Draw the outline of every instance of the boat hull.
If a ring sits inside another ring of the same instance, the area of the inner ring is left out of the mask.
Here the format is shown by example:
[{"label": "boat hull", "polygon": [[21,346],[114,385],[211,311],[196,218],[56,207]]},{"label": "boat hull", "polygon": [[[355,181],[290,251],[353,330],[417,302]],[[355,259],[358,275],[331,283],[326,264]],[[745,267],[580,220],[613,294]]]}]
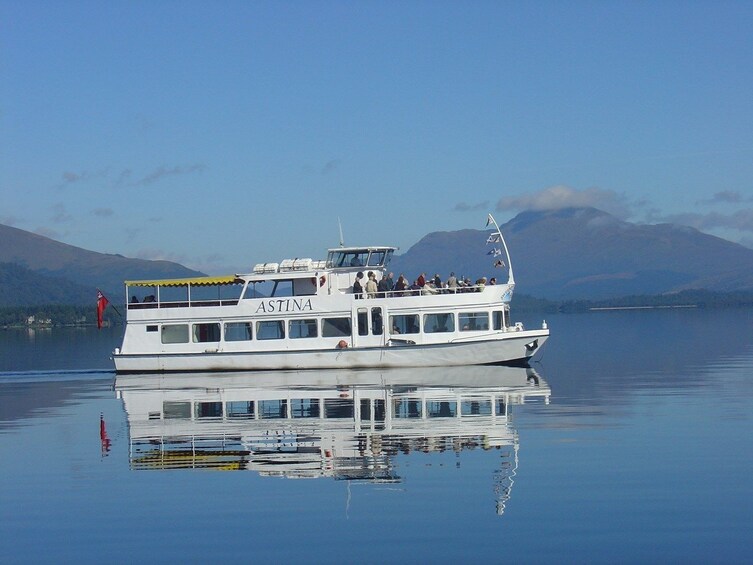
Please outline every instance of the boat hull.
[{"label": "boat hull", "polygon": [[390,368],[460,366],[493,364],[525,364],[545,342],[549,335],[549,329],[503,332],[486,338],[469,341],[435,344],[413,344],[321,350],[235,351],[219,351],[214,352],[134,354],[118,352],[113,354],[116,371],[121,373],[221,371],[247,371],[325,369]]}]

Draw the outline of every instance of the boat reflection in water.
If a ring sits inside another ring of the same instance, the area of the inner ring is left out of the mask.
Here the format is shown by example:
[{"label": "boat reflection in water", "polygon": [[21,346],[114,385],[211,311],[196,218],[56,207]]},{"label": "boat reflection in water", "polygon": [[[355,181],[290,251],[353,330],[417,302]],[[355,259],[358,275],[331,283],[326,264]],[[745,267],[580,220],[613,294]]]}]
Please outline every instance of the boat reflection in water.
[{"label": "boat reflection in water", "polygon": [[501,461],[493,476],[497,513],[503,514],[518,464],[518,437],[510,425],[511,405],[534,401],[549,403],[550,388],[531,367],[474,366],[457,368],[280,372],[119,375],[116,380],[116,393],[123,402],[129,425],[130,465],[133,470],[197,468],[227,470],[254,470],[261,475],[294,478],[331,477],[337,479],[373,482],[401,482],[395,463],[398,455],[413,452],[432,453],[480,449],[500,451]]}]

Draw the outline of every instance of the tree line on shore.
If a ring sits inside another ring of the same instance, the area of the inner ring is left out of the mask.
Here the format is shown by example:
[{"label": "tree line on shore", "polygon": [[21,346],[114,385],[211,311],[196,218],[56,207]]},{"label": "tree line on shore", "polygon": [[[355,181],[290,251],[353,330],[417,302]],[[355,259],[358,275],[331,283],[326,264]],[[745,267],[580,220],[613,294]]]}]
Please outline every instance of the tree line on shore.
[{"label": "tree line on shore", "polygon": [[[57,304],[35,306],[17,306],[0,308],[0,327],[79,326],[96,326],[97,320],[96,305],[88,306]],[[123,323],[121,318],[114,310],[107,308],[103,316],[105,325],[113,325]]]},{"label": "tree line on shore", "polygon": [[[584,300],[565,300],[559,301],[532,297],[522,294],[516,294],[513,301],[513,309],[517,312],[565,313],[586,312],[594,309],[611,308],[668,307],[692,306],[700,308],[741,307],[753,307],[753,291],[740,291],[723,293],[704,290],[689,290],[677,293],[648,296],[631,296],[594,301]],[[96,305],[85,306],[58,304],[36,306],[17,306],[0,308],[0,326],[5,327],[96,325]],[[124,319],[110,306],[104,313],[104,322],[109,325],[124,324]],[[122,306],[116,306],[120,312],[126,312]]]}]

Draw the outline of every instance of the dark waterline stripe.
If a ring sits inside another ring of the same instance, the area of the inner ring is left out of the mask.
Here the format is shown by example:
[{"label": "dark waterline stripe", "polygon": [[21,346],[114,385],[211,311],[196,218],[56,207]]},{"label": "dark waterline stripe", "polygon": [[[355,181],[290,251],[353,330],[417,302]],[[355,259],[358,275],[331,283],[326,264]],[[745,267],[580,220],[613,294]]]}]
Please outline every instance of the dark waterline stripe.
[{"label": "dark waterline stripe", "polygon": [[0,384],[6,383],[25,382],[65,381],[78,380],[102,380],[112,378],[115,374],[114,369],[84,369],[80,370],[50,370],[36,371],[32,370],[26,371],[10,371],[0,372]]}]

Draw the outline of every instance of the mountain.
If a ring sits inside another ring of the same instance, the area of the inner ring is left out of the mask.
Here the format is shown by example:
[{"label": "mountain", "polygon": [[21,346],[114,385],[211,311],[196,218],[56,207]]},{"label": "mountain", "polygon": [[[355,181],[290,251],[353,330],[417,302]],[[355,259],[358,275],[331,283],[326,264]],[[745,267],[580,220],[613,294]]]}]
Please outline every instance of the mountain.
[{"label": "mountain", "polygon": [[113,300],[118,300],[122,294],[124,279],[176,278],[204,275],[174,262],[133,259],[118,255],[97,253],[63,243],[19,229],[0,224],[0,306],[54,303],[80,304],[93,301],[96,288],[100,288]]},{"label": "mountain", "polygon": [[[600,299],[630,295],[670,293],[688,289],[706,289],[718,291],[753,290],[753,250],[689,227],[670,224],[643,225],[626,222],[595,208],[570,208],[559,210],[521,213],[501,227],[511,254],[517,288],[521,293],[552,299]],[[474,279],[484,276],[506,280],[507,270],[493,268],[494,259],[486,253],[494,247],[502,248],[501,244],[485,244],[490,230],[463,230],[454,232],[437,232],[427,235],[404,254],[395,258],[390,267],[396,274],[403,273],[412,278],[425,271],[430,276],[437,272],[445,279],[450,271]]]}]

